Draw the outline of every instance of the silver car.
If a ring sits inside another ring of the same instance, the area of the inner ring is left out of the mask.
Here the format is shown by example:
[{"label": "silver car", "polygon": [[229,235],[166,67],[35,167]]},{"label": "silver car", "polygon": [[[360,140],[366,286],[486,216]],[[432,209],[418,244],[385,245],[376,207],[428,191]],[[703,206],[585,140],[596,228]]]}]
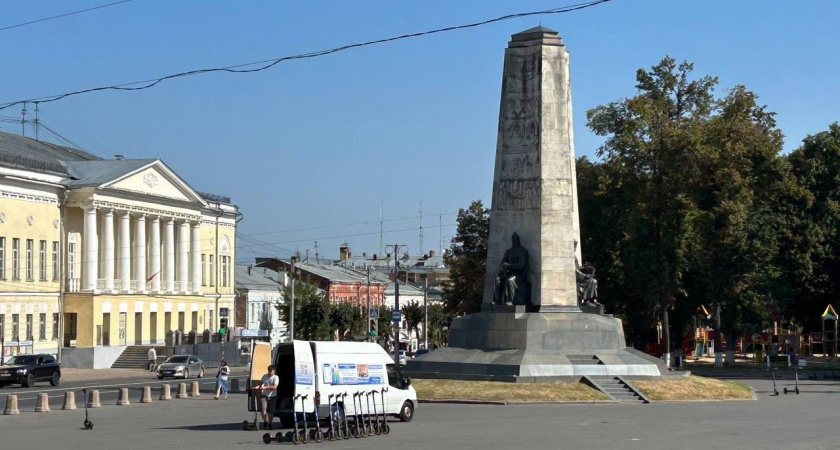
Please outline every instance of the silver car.
[{"label": "silver car", "polygon": [[166,377],[181,378],[187,379],[194,375],[201,379],[204,375],[204,364],[201,359],[194,355],[172,355],[157,367],[156,372],[158,379],[162,379]]}]

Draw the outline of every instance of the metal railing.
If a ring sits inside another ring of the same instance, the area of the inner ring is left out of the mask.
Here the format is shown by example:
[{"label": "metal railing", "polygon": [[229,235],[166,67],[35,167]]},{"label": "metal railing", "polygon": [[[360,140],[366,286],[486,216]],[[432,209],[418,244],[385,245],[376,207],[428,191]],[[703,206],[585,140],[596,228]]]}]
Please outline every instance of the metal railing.
[{"label": "metal railing", "polygon": [[79,278],[70,278],[66,280],[66,290],[69,292],[79,292],[81,288],[81,282]]}]

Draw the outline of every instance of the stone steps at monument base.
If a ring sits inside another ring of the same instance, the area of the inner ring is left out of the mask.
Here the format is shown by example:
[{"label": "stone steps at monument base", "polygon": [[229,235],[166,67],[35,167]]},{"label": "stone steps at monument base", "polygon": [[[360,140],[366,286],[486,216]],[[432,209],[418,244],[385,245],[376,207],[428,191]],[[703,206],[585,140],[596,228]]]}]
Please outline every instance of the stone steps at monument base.
[{"label": "stone steps at monument base", "polygon": [[624,403],[637,403],[635,402],[647,403],[647,400],[639,395],[628,383],[617,377],[592,377],[592,380],[596,382],[601,391],[613,397],[616,401]]},{"label": "stone steps at monument base", "polygon": [[599,365],[603,363],[594,355],[566,355],[566,358],[574,365]]}]

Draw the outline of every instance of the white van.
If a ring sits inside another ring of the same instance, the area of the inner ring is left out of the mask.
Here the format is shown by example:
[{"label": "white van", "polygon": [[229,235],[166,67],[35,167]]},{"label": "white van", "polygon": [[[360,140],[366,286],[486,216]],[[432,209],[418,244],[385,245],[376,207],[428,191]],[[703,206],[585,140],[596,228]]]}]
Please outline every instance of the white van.
[{"label": "white van", "polygon": [[[268,365],[257,363],[271,360],[279,378],[277,410],[274,415],[279,416],[284,426],[293,426],[292,411],[306,411],[308,420],[313,420],[316,395],[320,398],[319,417],[325,419],[329,417],[329,400],[331,395],[347,394],[338,405],[351,419],[355,413],[353,393],[377,391],[377,395],[369,397],[370,401],[375,401],[377,410],[380,414],[383,400],[381,390],[387,388],[384,398],[386,414],[399,418],[405,422],[411,421],[417,406],[417,394],[408,377],[404,376],[386,351],[376,343],[319,341],[296,341],[278,344],[271,357],[269,344],[255,342],[253,351],[251,373],[252,386],[258,383]],[[305,402],[291,400],[297,395],[307,395]],[[360,414],[368,410],[365,404],[360,409]]]}]

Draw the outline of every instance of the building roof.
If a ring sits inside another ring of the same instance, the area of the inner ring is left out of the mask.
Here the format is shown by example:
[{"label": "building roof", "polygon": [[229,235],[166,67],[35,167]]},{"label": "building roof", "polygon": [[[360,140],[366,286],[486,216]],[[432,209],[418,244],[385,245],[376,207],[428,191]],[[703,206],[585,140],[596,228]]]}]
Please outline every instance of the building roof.
[{"label": "building roof", "polygon": [[540,26],[534,27],[529,29],[515,34],[516,35],[520,35],[540,33],[551,34],[558,34],[558,32],[554,30],[538,25]]},{"label": "building roof", "polygon": [[[70,188],[98,186],[131,173],[160,159],[105,159],[85,151],[6,132],[0,132],[0,165],[10,167],[64,176],[62,184]],[[200,197],[207,201],[231,204],[231,199],[225,196],[196,192]]]},{"label": "building roof", "polygon": [[129,174],[159,160],[153,159],[126,159],[122,160],[71,161],[62,161],[72,179],[64,183],[71,187],[80,187],[99,186],[113,180]]},{"label": "building roof", "polygon": [[282,287],[283,277],[280,273],[264,267],[251,267],[248,265],[237,265],[235,268],[235,285],[237,289],[254,290],[263,290],[276,291]]},{"label": "building roof", "polygon": [[5,132],[0,132],[0,164],[18,168],[63,175],[68,175],[67,169],[62,165],[60,161],[89,161],[102,159],[94,155],[77,149],[61,146],[55,144]]}]

